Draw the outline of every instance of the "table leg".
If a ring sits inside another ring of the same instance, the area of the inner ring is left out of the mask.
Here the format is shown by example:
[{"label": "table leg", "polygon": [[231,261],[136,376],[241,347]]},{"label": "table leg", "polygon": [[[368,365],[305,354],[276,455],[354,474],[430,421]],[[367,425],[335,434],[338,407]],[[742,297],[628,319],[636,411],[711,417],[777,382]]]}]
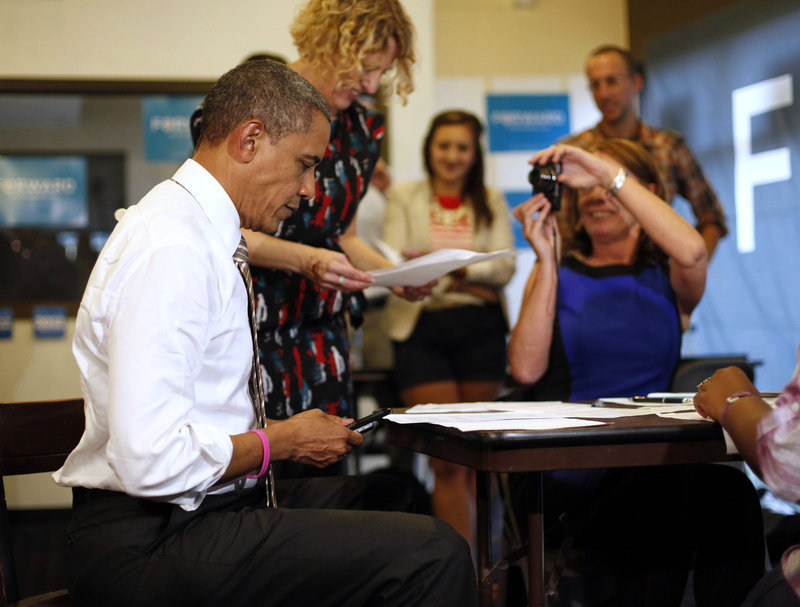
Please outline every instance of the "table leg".
[{"label": "table leg", "polygon": [[490,473],[478,470],[476,474],[476,505],[477,539],[477,553],[480,603],[481,607],[492,607],[492,583],[486,579],[491,569],[492,564],[491,553],[491,492]]},{"label": "table leg", "polygon": [[534,607],[545,607],[544,578],[544,545],[543,522],[543,503],[542,472],[529,472],[528,477],[529,506],[528,521],[528,541],[529,553],[528,557],[529,577],[529,606]]}]

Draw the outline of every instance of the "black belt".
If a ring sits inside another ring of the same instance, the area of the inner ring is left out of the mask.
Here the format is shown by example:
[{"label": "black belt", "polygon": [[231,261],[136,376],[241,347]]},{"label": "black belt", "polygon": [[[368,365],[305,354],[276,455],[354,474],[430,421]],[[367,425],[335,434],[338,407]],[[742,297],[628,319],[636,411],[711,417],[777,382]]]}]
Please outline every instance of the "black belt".
[{"label": "black belt", "polygon": [[93,489],[81,487],[72,487],[73,501],[73,506],[75,506],[102,499],[117,498],[132,498],[127,493],[101,489]]},{"label": "black belt", "polygon": [[[138,498],[122,492],[94,488],[72,487],[73,501],[73,507],[93,501],[108,499],[118,499],[122,498],[130,500],[137,500],[159,504],[170,505],[169,502],[151,500],[146,498]],[[263,489],[259,485],[240,491],[209,495],[207,496],[204,502],[211,502],[235,499],[241,499],[244,495],[246,499],[253,499],[249,496],[257,496],[263,493]]]}]

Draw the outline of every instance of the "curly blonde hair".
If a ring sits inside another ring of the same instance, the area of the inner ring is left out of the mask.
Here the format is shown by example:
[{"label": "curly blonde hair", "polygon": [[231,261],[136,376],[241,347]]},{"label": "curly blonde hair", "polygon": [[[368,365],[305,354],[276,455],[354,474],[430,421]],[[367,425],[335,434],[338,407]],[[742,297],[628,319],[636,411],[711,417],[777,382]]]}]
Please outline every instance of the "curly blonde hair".
[{"label": "curly blonde hair", "polygon": [[393,66],[394,89],[403,102],[413,90],[411,69],[416,59],[414,49],[414,27],[398,0],[309,0],[299,12],[291,27],[290,32],[300,56],[315,68],[326,71],[332,70],[340,86],[351,86],[357,84],[347,77],[350,72],[363,70],[363,61],[368,54],[384,50],[392,36],[397,41],[397,56]]}]

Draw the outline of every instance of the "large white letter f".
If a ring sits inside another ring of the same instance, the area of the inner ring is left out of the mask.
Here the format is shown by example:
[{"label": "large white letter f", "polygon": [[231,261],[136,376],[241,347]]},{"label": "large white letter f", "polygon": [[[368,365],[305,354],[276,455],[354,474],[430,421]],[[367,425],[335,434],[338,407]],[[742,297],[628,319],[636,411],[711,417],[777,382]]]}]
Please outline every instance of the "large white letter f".
[{"label": "large white letter f", "polygon": [[732,110],[735,166],[735,197],[737,248],[742,253],[755,251],[754,202],[754,186],[791,179],[790,150],[785,147],[753,154],[752,147],[751,118],[756,115],[793,104],[792,76],[787,74],[734,90],[732,94]]}]

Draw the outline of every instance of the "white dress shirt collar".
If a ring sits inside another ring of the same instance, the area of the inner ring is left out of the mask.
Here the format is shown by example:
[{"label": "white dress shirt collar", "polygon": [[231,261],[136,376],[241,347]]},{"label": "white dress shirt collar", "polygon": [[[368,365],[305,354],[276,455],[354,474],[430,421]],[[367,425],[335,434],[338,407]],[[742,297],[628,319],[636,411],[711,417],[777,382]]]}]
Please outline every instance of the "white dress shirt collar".
[{"label": "white dress shirt collar", "polygon": [[187,159],[181,167],[177,170],[172,179],[191,194],[207,215],[211,224],[220,237],[225,249],[229,251],[231,256],[235,253],[241,238],[239,214],[232,200],[222,186],[211,173],[201,165],[192,159]]}]

